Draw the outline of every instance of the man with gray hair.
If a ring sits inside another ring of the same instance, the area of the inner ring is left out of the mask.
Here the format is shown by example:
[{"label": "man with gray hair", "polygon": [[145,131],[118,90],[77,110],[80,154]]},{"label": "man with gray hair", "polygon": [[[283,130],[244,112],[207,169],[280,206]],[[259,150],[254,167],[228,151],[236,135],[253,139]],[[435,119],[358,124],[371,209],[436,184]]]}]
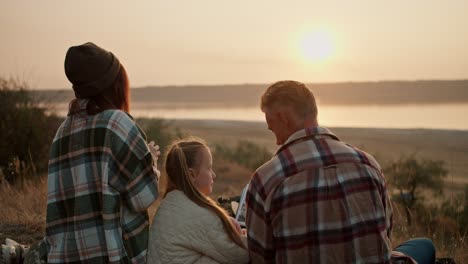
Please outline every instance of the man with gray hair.
[{"label": "man with gray hair", "polygon": [[[380,166],[372,156],[354,147],[343,142],[329,130],[318,125],[316,101],[313,94],[304,84],[296,81],[279,81],[270,86],[261,97],[261,108],[264,113],[269,130],[273,132],[280,147],[275,156],[257,170],[251,180],[247,195],[247,224],[248,245],[252,263],[389,263],[392,253],[390,234],[392,227],[392,210],[386,187],[384,176]],[[433,249],[418,251],[430,254],[420,254],[430,260],[418,259],[419,263],[430,263],[435,260],[432,242],[426,239],[410,242],[421,250],[421,244]],[[401,250],[403,256],[412,254]]]}]

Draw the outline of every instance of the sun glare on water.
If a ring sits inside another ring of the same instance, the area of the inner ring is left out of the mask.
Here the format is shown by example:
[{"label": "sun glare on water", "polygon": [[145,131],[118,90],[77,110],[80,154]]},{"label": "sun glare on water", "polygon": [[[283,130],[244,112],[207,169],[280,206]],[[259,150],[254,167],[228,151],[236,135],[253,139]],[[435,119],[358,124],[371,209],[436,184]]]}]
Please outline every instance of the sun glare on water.
[{"label": "sun glare on water", "polygon": [[311,62],[315,62],[324,61],[328,59],[332,56],[335,49],[333,40],[331,34],[324,30],[319,30],[317,31],[310,32],[304,35],[301,41],[301,55],[306,61]]}]

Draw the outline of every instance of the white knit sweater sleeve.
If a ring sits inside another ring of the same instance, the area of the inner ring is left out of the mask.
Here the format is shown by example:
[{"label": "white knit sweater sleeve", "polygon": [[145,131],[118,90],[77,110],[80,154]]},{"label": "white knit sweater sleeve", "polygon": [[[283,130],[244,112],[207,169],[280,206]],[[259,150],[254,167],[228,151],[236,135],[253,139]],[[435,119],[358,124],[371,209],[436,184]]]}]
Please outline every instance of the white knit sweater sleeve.
[{"label": "white knit sweater sleeve", "polygon": [[201,254],[205,260],[200,263],[209,263],[208,257],[216,262],[229,264],[230,263],[249,263],[249,258],[248,251],[235,243],[229,238],[223,227],[220,219],[216,215],[208,214],[204,220],[199,222],[204,224],[200,225],[198,229],[193,229],[187,237],[192,242],[191,245],[193,250],[201,253]]}]

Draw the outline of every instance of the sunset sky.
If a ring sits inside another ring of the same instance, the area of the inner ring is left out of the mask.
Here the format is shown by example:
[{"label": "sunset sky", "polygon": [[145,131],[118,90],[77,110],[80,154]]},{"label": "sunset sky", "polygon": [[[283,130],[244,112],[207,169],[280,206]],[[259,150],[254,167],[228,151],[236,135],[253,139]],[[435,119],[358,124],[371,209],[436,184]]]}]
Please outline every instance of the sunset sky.
[{"label": "sunset sky", "polygon": [[34,88],[70,88],[63,69],[64,57],[68,47],[91,41],[113,52],[127,69],[132,86],[164,85],[268,83],[281,79],[294,79],[305,82],[322,82],[439,79],[468,79],[468,0],[407,0],[277,1],[171,0],[163,1],[149,0],[143,1],[109,0],[105,1],[21,0],[0,0],[0,77],[15,76],[28,82]]}]

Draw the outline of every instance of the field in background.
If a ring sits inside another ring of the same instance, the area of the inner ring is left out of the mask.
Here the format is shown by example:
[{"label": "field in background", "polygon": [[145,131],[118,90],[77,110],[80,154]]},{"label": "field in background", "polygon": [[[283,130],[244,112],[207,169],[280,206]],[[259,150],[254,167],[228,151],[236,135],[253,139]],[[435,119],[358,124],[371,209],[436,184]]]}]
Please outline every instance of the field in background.
[{"label": "field in background", "polygon": [[[445,196],[463,191],[464,184],[468,184],[468,131],[431,130],[419,129],[376,129],[354,128],[330,128],[341,140],[358,147],[375,156],[382,166],[403,156],[416,155],[416,157],[444,161],[449,171],[446,181],[446,187]],[[234,145],[241,139],[248,140],[265,147],[273,153],[277,150],[274,135],[267,128],[265,123],[259,122],[225,121],[187,120],[174,120],[173,124],[189,135],[199,136],[211,143],[218,143],[230,145]]]}]

